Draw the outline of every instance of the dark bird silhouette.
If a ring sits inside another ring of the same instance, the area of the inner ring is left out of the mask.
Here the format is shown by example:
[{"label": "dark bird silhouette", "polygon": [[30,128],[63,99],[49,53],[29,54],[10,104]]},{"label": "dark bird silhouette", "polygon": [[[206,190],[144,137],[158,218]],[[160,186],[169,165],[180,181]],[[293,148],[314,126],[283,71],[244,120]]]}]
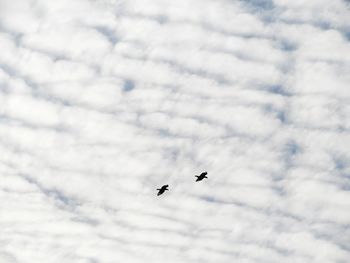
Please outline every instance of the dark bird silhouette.
[{"label": "dark bird silhouette", "polygon": [[170,190],[166,188],[168,188],[168,185],[163,185],[160,189],[156,189],[158,190],[157,196],[161,195],[162,194],[167,190]]},{"label": "dark bird silhouette", "polygon": [[199,175],[194,176],[197,177],[196,182],[203,180],[205,178],[209,178],[205,175],[207,175],[207,172],[203,172],[198,176]]}]

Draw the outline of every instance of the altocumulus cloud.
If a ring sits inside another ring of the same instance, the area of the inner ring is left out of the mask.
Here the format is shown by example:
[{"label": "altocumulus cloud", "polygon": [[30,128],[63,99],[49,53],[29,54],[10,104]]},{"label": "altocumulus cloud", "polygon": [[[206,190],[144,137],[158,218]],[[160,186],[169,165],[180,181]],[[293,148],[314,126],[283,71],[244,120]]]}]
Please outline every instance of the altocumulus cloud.
[{"label": "altocumulus cloud", "polygon": [[[216,262],[277,262],[346,263],[350,257],[350,86],[349,2],[340,0],[328,1],[263,0],[239,1],[180,0],[176,1],[154,0],[54,0],[12,1],[0,0],[0,262]],[[171,190],[160,197],[156,197],[156,188],[168,183]],[[208,180],[196,184],[194,175],[208,170]]]}]

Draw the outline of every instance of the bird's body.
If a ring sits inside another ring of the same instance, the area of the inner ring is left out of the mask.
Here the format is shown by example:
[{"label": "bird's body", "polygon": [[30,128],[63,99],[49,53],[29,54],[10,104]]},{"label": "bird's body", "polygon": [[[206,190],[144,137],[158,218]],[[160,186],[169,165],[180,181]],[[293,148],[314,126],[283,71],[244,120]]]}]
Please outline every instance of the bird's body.
[{"label": "bird's body", "polygon": [[166,188],[168,188],[168,185],[163,185],[160,189],[156,189],[158,190],[157,196],[161,195],[162,194],[167,190],[170,190]]},{"label": "bird's body", "polygon": [[207,175],[207,172],[203,172],[198,176],[199,175],[194,176],[197,177],[196,182],[203,180],[205,178],[209,178],[205,175]]}]

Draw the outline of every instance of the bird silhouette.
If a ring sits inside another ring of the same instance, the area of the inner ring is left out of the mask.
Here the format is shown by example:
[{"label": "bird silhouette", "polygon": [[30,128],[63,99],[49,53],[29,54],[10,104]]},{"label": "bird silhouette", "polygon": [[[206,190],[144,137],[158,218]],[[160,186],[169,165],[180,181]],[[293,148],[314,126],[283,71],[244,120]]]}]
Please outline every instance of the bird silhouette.
[{"label": "bird silhouette", "polygon": [[199,176],[197,175],[194,176],[197,177],[196,182],[203,180],[205,178],[209,178],[205,175],[207,175],[207,172],[202,172]]},{"label": "bird silhouette", "polygon": [[160,189],[156,189],[158,190],[157,196],[161,195],[162,194],[167,190],[170,190],[166,188],[168,188],[168,185],[163,185]]}]

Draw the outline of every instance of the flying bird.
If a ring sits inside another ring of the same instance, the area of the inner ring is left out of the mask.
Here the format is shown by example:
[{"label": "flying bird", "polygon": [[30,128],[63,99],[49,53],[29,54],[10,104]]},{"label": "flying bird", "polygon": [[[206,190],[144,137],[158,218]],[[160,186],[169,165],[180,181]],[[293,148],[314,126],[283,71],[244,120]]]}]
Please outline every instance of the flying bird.
[{"label": "flying bird", "polygon": [[207,172],[202,172],[199,176],[197,175],[194,176],[197,177],[196,182],[203,180],[205,178],[209,178],[205,175],[207,175]]},{"label": "flying bird", "polygon": [[163,185],[160,189],[156,189],[158,190],[157,196],[161,195],[162,194],[167,190],[170,190],[166,188],[168,188],[168,185]]}]

